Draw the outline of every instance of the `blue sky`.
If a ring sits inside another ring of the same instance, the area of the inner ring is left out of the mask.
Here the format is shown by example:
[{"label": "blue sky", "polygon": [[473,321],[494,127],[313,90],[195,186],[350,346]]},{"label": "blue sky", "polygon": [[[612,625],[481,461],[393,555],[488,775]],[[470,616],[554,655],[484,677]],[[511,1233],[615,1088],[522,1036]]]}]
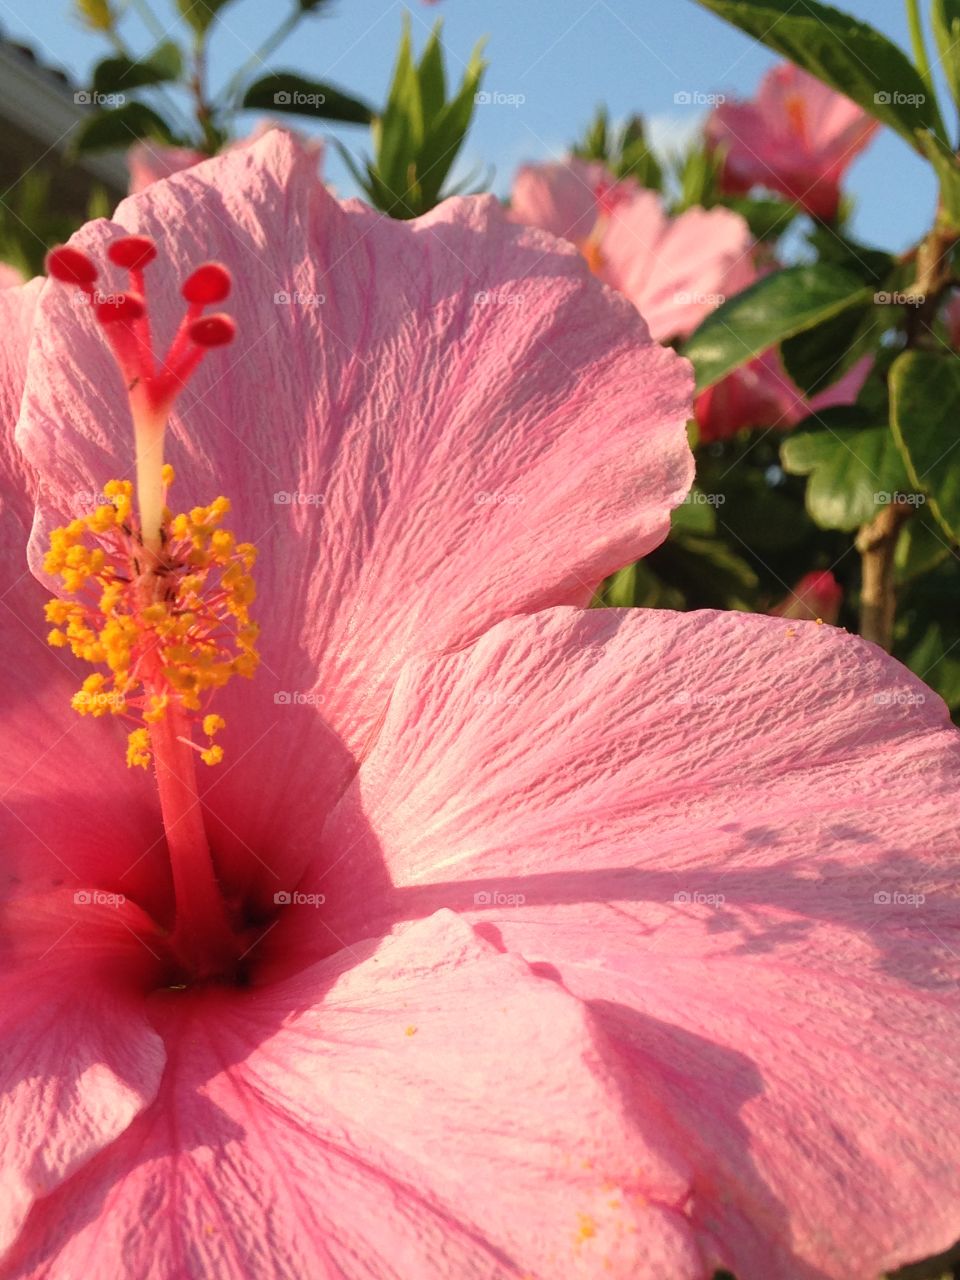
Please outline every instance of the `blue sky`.
[{"label": "blue sky", "polygon": [[[696,126],[698,110],[675,103],[677,92],[750,95],[773,56],[690,0],[445,0],[434,7],[381,0],[334,0],[322,17],[308,18],[269,61],[269,67],[327,79],[376,102],[384,95],[405,10],[412,14],[416,41],[421,44],[434,18],[443,13],[449,62],[458,69],[479,37],[486,36],[489,67],[485,88],[524,99],[521,104],[479,106],[466,159],[495,169],[494,188],[504,194],[517,163],[559,155],[582,130],[599,102],[605,102],[616,119],[640,110],[666,144]],[[931,221],[936,190],[928,167],[899,139],[884,129],[851,170],[848,185],[858,201],[854,229],[864,240],[898,250],[919,237]],[[68,0],[0,0],[0,24],[7,35],[30,43],[46,60],[64,67],[81,83],[104,50],[101,41],[79,26]],[[212,69],[215,82],[249,57],[289,7],[284,0],[234,0],[224,11],[213,46]],[[908,39],[902,0],[838,0],[839,6],[874,25],[905,47]],[[339,160],[331,156],[326,171],[341,191],[352,187]],[[368,145],[364,129],[341,128],[337,136],[357,150]],[[172,0],[152,0],[163,26],[175,25]],[[132,42],[146,49],[137,20],[129,22]]]}]

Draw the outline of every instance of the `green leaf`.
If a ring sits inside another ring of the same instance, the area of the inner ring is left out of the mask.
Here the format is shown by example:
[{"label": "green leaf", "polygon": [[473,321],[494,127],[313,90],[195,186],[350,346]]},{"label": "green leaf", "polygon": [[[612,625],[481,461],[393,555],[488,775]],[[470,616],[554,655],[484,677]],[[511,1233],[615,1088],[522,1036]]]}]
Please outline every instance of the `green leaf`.
[{"label": "green leaf", "polygon": [[146,58],[136,61],[126,57],[113,57],[102,60],[95,68],[92,88],[98,94],[111,94],[176,80],[182,74],[183,62],[179,47],[174,42],[163,42]]},{"label": "green leaf", "polygon": [[[916,516],[902,525],[895,549],[895,571],[898,584],[902,585],[925,576],[954,555],[942,529],[928,513],[924,507],[919,507]],[[960,608],[956,617],[960,623]]]},{"label": "green leaf", "polygon": [[708,316],[687,342],[683,353],[693,362],[697,377],[697,389],[702,390],[773,345],[868,300],[873,294],[855,276],[829,265],[812,264],[793,267],[770,274],[727,301]]},{"label": "green leaf", "polygon": [[671,212],[675,214],[692,207],[712,207],[717,201],[719,176],[722,166],[722,154],[696,143],[676,166],[676,175],[679,180],[680,195]]},{"label": "green leaf", "polygon": [[619,159],[613,164],[613,172],[617,178],[631,177],[647,190],[663,190],[663,175],[662,168],[656,154],[645,137],[642,121],[639,117],[633,117],[628,122],[623,135]]},{"label": "green leaf", "polygon": [[690,607],[751,608],[759,583],[755,569],[721,538],[695,535],[677,529],[672,532],[668,540],[647,557],[644,563],[657,577],[682,591]]},{"label": "green leaf", "polygon": [[573,146],[573,154],[579,158],[589,161],[609,162],[609,137],[610,131],[608,110],[601,104],[597,109],[594,118],[588,126],[582,140]]},{"label": "green leaf", "polygon": [[241,105],[246,108],[256,108],[357,124],[369,124],[374,117],[374,111],[368,104],[347,94],[329,83],[309,80],[293,72],[278,72],[265,76],[248,87]]},{"label": "green leaf", "polygon": [[806,491],[806,507],[811,517],[821,528],[851,531],[872,520],[883,506],[892,501],[908,498],[909,482],[896,444],[887,425],[861,427],[841,425],[857,418],[856,410],[830,410],[817,415],[829,428],[813,431],[796,430],[781,445],[781,463],[788,473],[809,476]]},{"label": "green leaf", "polygon": [[938,48],[942,67],[954,100],[960,107],[960,0],[932,0],[931,17],[934,34]]},{"label": "green leaf", "polygon": [[424,135],[424,119],[420,83],[413,57],[409,15],[404,18],[401,39],[386,107],[376,122],[374,130],[377,172],[381,180],[393,194],[395,202],[403,204],[410,179],[410,166],[418,154]]},{"label": "green leaf", "polygon": [[802,211],[801,206],[777,199],[756,199],[740,197],[725,199],[723,203],[745,218],[754,237],[759,240],[781,237]]},{"label": "green leaf", "polygon": [[861,279],[865,283],[882,284],[896,264],[896,260],[890,253],[862,244],[834,228],[814,223],[807,237],[808,242],[815,251],[818,261],[828,263],[847,271]]},{"label": "green leaf", "polygon": [[920,129],[931,129],[941,138],[946,135],[937,105],[922,78],[905,54],[877,30],[845,13],[813,0],[698,0],[701,5],[802,67],[838,92],[844,94],[902,136],[912,147],[918,147],[916,132]]},{"label": "green leaf", "polygon": [[204,36],[220,12],[232,0],[177,0],[178,11],[199,38]]},{"label": "green leaf", "polygon": [[615,607],[632,607],[635,602],[637,577],[637,564],[631,564],[618,571],[609,578],[603,589],[603,603],[608,606]]},{"label": "green leaf", "polygon": [[418,75],[424,119],[428,122],[441,111],[446,101],[446,80],[440,34],[443,25],[439,20],[435,25],[422,55],[418,70]]},{"label": "green leaf", "polygon": [[459,91],[429,123],[429,129],[418,165],[418,172],[422,182],[425,211],[436,204],[447,176],[463,144],[475,111],[477,94],[487,64],[482,56],[483,40],[474,47]]},{"label": "green leaf", "polygon": [[842,376],[862,356],[875,351],[890,320],[883,313],[884,309],[870,302],[843,312],[810,329],[784,340],[781,345],[781,356],[787,372],[804,393],[810,395],[824,390]]},{"label": "green leaf", "polygon": [[77,153],[108,149],[127,149],[135,140],[151,138],[166,143],[172,143],[174,139],[168,125],[154,110],[142,103],[133,101],[111,110],[98,112],[82,123],[73,138],[72,149]]},{"label": "green leaf", "polygon": [[916,490],[927,494],[932,515],[955,543],[960,533],[960,379],[960,361],[953,355],[908,350],[898,356],[890,369],[891,427],[903,455],[910,481]]}]

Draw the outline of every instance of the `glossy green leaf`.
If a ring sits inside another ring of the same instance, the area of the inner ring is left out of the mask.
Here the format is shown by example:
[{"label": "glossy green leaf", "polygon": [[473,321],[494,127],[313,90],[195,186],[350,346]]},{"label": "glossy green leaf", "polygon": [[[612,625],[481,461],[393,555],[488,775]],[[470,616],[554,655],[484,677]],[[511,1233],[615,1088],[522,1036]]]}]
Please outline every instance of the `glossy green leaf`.
[{"label": "glossy green leaf", "polygon": [[960,361],[954,354],[908,351],[898,356],[890,369],[891,424],[913,487],[927,494],[931,512],[949,537],[956,541],[960,535]]},{"label": "glossy green leaf", "polygon": [[782,465],[788,473],[808,476],[805,507],[820,528],[852,531],[872,520],[884,506],[895,501],[907,502],[914,498],[897,445],[887,425],[861,426],[842,425],[858,419],[857,410],[835,409],[817,415],[827,429],[806,431],[801,428],[789,435],[781,446]]},{"label": "glossy green leaf", "polygon": [[784,340],[781,346],[781,355],[785,369],[796,384],[809,396],[823,391],[842,376],[861,357],[875,352],[890,319],[886,309],[869,301],[843,312],[810,329]]},{"label": "glossy green leaf", "polygon": [[97,112],[81,123],[72,140],[72,149],[77,152],[87,152],[110,149],[126,149],[137,140],[151,138],[168,144],[174,141],[170,128],[159,114],[143,103],[132,101],[110,110]]},{"label": "glossy green leaf", "polygon": [[293,72],[277,72],[260,79],[249,87],[244,96],[242,106],[356,124],[369,124],[374,116],[373,109],[366,103],[325,82],[309,80]]},{"label": "glossy green leaf", "polygon": [[148,57],[135,61],[125,57],[113,57],[102,60],[94,69],[93,90],[99,94],[112,94],[171,81],[178,79],[182,73],[183,63],[181,51],[175,43],[167,41],[158,46]]},{"label": "glossy green leaf", "polygon": [[872,298],[874,290],[865,288],[857,278],[833,266],[815,264],[793,267],[768,275],[712,312],[687,342],[684,353],[694,364],[698,390],[704,389],[771,346]]}]

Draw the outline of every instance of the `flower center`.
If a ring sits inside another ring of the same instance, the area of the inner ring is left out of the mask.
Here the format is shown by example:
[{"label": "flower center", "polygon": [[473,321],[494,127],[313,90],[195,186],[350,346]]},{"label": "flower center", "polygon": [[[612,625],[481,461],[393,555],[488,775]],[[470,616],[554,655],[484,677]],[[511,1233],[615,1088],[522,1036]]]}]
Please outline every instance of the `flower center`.
[{"label": "flower center", "polygon": [[807,114],[806,105],[802,96],[798,94],[788,94],[785,100],[785,110],[793,131],[802,146],[807,146]]},{"label": "flower center", "polygon": [[582,240],[578,246],[590,269],[595,274],[602,277],[606,268],[606,258],[602,251],[602,244],[608,228],[611,214],[621,204],[629,200],[629,191],[626,184],[601,180],[593,188],[597,216],[589,235]]},{"label": "flower center", "polygon": [[[248,939],[225,905],[205,832],[195,772],[197,758],[211,767],[223,760],[223,748],[214,741],[226,722],[208,708],[212,696],[235,675],[251,678],[257,666],[257,627],[248,614],[255,595],[251,573],[257,550],[221,526],[231,506],[225,497],[173,516],[166,503],[174,469],[162,460],[166,424],[172,405],[208,349],[231,342],[236,331],[232,318],[222,314],[203,315],[204,308],[229,296],[231,276],[219,263],[202,264],[181,287],[188,308],[163,359],[155,359],[143,270],[157,255],[155,243],[143,236],[125,236],[109,245],[108,259],[128,272],[130,288],[108,293],[95,288],[98,272],[89,256],[67,245],[52,250],[46,263],[49,275],[86,293],[126,382],[134,433],[136,480],[109,480],[97,509],[52,532],[44,571],[60,580],[63,592],[46,604],[50,643],[101,669],[86,677],[71,704],[80,715],[123,717],[134,724],[127,737],[127,765],[145,767],[154,762],[176,898],[176,923],[169,943],[180,970],[188,979],[228,973]],[[206,741],[193,741],[196,726]]]}]

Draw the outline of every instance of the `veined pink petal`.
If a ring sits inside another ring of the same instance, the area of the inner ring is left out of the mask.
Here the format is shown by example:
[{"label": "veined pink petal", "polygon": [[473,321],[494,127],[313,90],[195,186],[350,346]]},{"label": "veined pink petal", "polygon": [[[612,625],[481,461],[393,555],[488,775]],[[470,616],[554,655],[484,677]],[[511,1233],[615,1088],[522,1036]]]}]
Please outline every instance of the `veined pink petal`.
[{"label": "veined pink petal", "polygon": [[753,239],[745,219],[730,210],[690,208],[673,220],[667,216],[656,192],[642,191],[613,209],[600,245],[603,278],[632,301],[649,325],[653,337],[659,340],[688,335],[709,312],[757,278],[752,257]]},{"label": "veined pink petal", "polygon": [[[0,328],[4,337],[0,343],[0,529],[6,579],[4,587],[9,587],[15,567],[22,574],[26,564],[24,541],[32,517],[34,477],[14,441],[14,428],[19,414],[26,373],[27,356],[35,307],[41,284],[39,279],[27,284],[0,288]],[[13,563],[19,556],[19,567]]]},{"label": "veined pink petal", "polygon": [[34,1203],[46,1197],[118,1137],[157,1093],[164,1061],[163,1043],[149,1023],[143,1002],[132,983],[150,957],[135,932],[144,928],[142,913],[131,904],[97,902],[92,891],[74,901],[72,889],[42,898],[20,899],[4,908],[0,1002],[0,1128],[4,1136],[3,1170],[0,1179],[0,1253],[7,1251]]},{"label": "veined pink petal", "polygon": [[705,1275],[705,1261],[685,1213],[691,1173],[668,1118],[631,1110],[616,1050],[584,1006],[514,957],[499,954],[450,913],[443,912],[380,943],[346,951],[287,982],[245,993],[172,994],[157,1005],[156,1016],[173,1048],[158,1102],[89,1169],[36,1209],[12,1263],[21,1278],[115,1280],[118,1264],[141,1280],[228,1280],[349,1277],[516,1280],[518,1276],[684,1280]]},{"label": "veined pink petal", "polygon": [[[201,152],[188,148],[171,147],[154,141],[140,141],[127,151],[127,163],[130,174],[129,195],[139,194],[154,183],[208,160],[209,156]],[[277,127],[274,121],[265,118],[256,125],[248,136],[228,144],[223,150],[230,151],[252,145]],[[305,151],[313,156],[317,165],[322,158],[324,147],[323,140],[316,138],[307,138],[291,131],[291,136],[296,138]]]},{"label": "veined pink petal", "polygon": [[[255,144],[178,175],[121,205],[116,218],[125,229],[154,236],[161,252],[148,271],[155,333],[172,334],[179,314],[177,283],[203,259],[222,259],[236,278],[230,305],[242,326],[236,343],[220,360],[208,359],[178,403],[167,453],[181,477],[170,500],[187,507],[223,492],[232,500],[231,528],[260,547],[257,581],[263,664],[253,684],[225,689],[216,708],[228,721],[222,740],[234,765],[204,780],[206,808],[223,823],[217,844],[273,891],[288,886],[315,847],[317,810],[332,801],[378,723],[395,674],[406,656],[461,646],[502,616],[564,602],[585,603],[604,575],[655,546],[667,533],[669,511],[689,485],[692,467],[683,425],[689,411],[689,365],[651,343],[634,310],[599,286],[573,249],[507,222],[493,199],[452,200],[416,223],[399,224],[355,204],[341,207],[315,179],[313,158],[276,131]],[[43,522],[62,522],[75,494],[131,469],[128,413],[121,379],[92,320],[67,291],[52,285],[42,295],[20,433],[25,451],[42,476]],[[99,261],[118,227],[98,222],[76,237]]]},{"label": "veined pink petal", "polygon": [[[938,697],[879,649],[824,625],[730,614],[555,610],[502,623],[469,650],[405,669],[376,745],[323,834],[317,871],[301,888],[326,894],[324,924],[349,946],[383,921],[449,907],[590,1003],[630,1064],[640,1110],[672,1116],[697,1167],[690,1218],[718,1246],[720,1262],[738,1274],[861,1280],[946,1247],[957,1236],[957,1169],[952,1146],[959,1116],[956,979],[960,953],[955,866],[960,739]],[[332,944],[301,910],[288,925],[322,951]]]}]

